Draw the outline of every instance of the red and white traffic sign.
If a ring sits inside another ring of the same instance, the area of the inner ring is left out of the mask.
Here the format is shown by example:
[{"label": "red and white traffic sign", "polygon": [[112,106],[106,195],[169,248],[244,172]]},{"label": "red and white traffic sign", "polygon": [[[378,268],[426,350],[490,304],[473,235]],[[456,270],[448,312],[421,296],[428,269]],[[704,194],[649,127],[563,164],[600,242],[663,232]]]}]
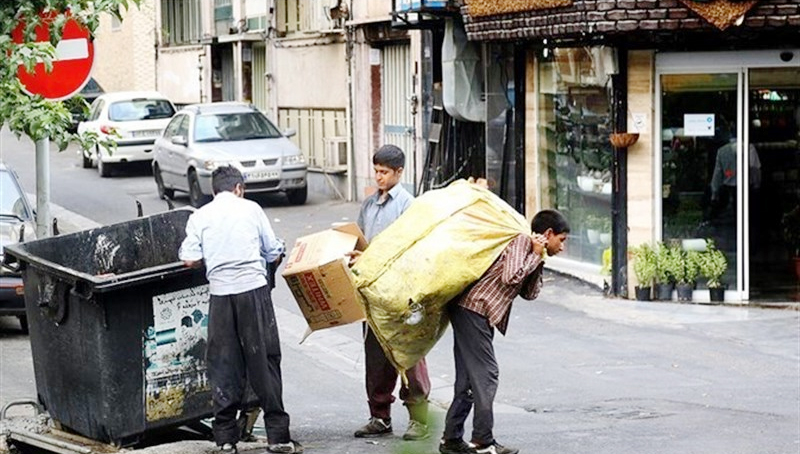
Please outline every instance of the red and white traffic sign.
[{"label": "red and white traffic sign", "polygon": [[[53,62],[52,71],[48,72],[43,63],[36,63],[33,73],[28,73],[24,66],[20,65],[18,69],[18,77],[27,93],[33,95],[38,95],[51,100],[61,100],[69,98],[79,92],[89,80],[94,58],[94,50],[89,29],[67,14],[68,18],[64,26],[61,40],[56,47],[56,56]],[[50,25],[58,14],[57,12],[41,13],[42,23],[35,28],[36,42],[48,42],[50,37]],[[25,24],[21,21],[12,32],[12,39],[19,44],[23,43],[23,32]]]}]

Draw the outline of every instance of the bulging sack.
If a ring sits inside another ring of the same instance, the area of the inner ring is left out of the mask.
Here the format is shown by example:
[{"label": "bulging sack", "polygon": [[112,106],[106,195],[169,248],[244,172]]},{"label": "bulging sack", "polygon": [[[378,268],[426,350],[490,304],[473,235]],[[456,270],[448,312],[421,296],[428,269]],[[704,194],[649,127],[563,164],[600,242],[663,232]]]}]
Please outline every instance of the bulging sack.
[{"label": "bulging sack", "polygon": [[481,276],[493,263],[512,239],[520,234],[530,234],[530,229],[524,217],[486,188],[460,180],[444,188],[427,192],[415,200],[405,213],[374,239],[352,268],[355,286],[361,298],[367,320],[388,358],[401,373],[414,366],[434,346],[445,330],[448,322],[445,305]]}]

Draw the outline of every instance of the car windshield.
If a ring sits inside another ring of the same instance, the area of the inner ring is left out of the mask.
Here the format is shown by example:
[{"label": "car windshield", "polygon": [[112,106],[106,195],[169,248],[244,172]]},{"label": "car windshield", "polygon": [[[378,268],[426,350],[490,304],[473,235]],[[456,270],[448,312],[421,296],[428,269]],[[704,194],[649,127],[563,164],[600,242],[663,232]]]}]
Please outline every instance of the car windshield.
[{"label": "car windshield", "polygon": [[173,106],[168,101],[161,99],[151,99],[142,98],[115,102],[109,106],[109,120],[120,122],[171,118],[175,112]]},{"label": "car windshield", "polygon": [[194,131],[194,141],[199,142],[232,141],[238,141],[281,137],[281,133],[264,115],[258,112],[245,112],[241,113],[208,114],[196,116]]},{"label": "car windshield", "polygon": [[15,183],[13,176],[6,170],[0,172],[0,218],[4,218],[13,217],[26,220],[29,216],[23,197],[25,196],[19,192],[19,188]]}]

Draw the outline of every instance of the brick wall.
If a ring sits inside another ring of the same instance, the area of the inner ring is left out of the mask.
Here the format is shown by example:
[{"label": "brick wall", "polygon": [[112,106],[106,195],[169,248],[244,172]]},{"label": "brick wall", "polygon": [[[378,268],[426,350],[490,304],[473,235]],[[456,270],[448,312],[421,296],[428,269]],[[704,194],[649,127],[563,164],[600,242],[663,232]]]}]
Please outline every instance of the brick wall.
[{"label": "brick wall", "polygon": [[[469,16],[467,7],[462,8],[468,39],[479,41],[532,39],[550,38],[559,40],[593,41],[603,37],[615,38],[639,36],[645,41],[655,35],[676,34],[675,31],[721,33],[718,29],[677,0],[575,0],[572,6],[488,17],[473,18]],[[732,26],[724,32],[729,35],[738,34],[743,37],[748,34],[740,32],[791,31],[795,37],[800,29],[800,0],[763,0],[746,13],[744,22],[739,26]]]}]

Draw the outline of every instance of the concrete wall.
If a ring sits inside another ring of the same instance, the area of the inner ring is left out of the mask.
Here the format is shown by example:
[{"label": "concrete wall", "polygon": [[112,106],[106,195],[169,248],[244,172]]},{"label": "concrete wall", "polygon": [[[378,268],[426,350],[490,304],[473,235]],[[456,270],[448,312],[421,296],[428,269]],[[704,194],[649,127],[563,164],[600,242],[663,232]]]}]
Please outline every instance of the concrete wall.
[{"label": "concrete wall", "polygon": [[347,66],[344,43],[334,43],[325,45],[291,46],[285,45],[275,50],[275,83],[278,88],[278,106],[282,108],[331,108],[344,109],[348,104],[347,81]]},{"label": "concrete wall", "polygon": [[[204,101],[210,100],[208,85],[210,64],[205,56],[211,53],[205,51],[204,46],[196,46],[182,46],[160,49],[159,54],[158,90],[177,104],[187,104],[201,102],[201,71],[203,72],[202,89]],[[203,65],[202,70],[197,67],[202,61]]]},{"label": "concrete wall", "polygon": [[[655,226],[656,195],[654,193],[654,172],[655,168],[653,142],[654,95],[655,77],[654,65],[655,55],[653,51],[630,51],[629,56],[628,79],[628,111],[633,114],[647,114],[645,126],[640,132],[640,137],[634,145],[628,148],[628,168],[627,172],[628,186],[628,245],[633,248],[644,242],[653,242]],[[628,294],[633,296],[636,283],[631,260],[628,264]],[[628,131],[636,131],[630,114],[628,120]]]},{"label": "concrete wall", "polygon": [[357,21],[376,19],[388,20],[391,10],[392,3],[391,0],[354,0],[351,2],[353,15],[351,19]]},{"label": "concrete wall", "polygon": [[102,15],[95,37],[95,58],[92,75],[105,92],[133,90],[156,90],[155,27],[155,19],[156,9],[153,0],[143,0],[138,8],[132,3],[129,10],[123,14],[123,20],[119,27],[114,29],[111,15]]}]

